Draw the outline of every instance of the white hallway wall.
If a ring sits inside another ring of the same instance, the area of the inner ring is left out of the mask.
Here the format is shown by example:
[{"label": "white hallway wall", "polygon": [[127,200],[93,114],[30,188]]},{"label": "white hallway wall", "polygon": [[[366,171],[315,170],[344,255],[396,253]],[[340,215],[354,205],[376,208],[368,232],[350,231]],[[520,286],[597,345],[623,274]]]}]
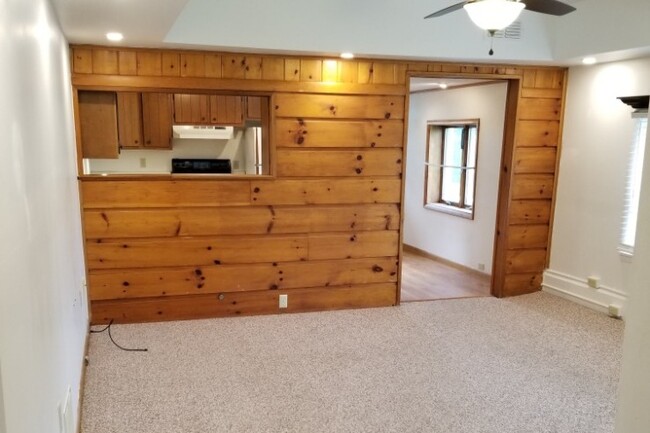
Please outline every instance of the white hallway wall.
[{"label": "white hallway wall", "polygon": [[[611,303],[625,306],[629,294],[627,276],[630,270],[630,260],[623,258],[618,252],[629,150],[633,140],[634,126],[631,116],[632,109],[618,100],[617,96],[650,95],[650,58],[583,67],[570,68],[558,184],[549,269],[544,274],[544,288],[603,311]],[[596,290],[587,287],[586,278],[592,275],[601,277],[601,288]]]},{"label": "white hallway wall", "polygon": [[6,431],[12,433],[44,433],[59,432],[58,406],[65,397],[69,385],[72,392],[72,415],[76,418],[77,404],[87,320],[85,297],[81,292],[84,273],[78,191],[77,187],[68,48],[48,0],[0,0],[0,56],[3,66],[0,70],[0,129],[3,133],[0,178],[0,348],[2,387]]},{"label": "white hallway wall", "polygon": [[[507,82],[498,82],[494,84],[440,91],[411,94],[408,130],[406,183],[404,217],[404,243],[476,270],[479,263],[485,264],[485,273],[491,273],[498,190],[498,181],[503,135]],[[431,120],[480,119],[475,217],[471,220],[423,208],[426,141],[426,123]]]}]

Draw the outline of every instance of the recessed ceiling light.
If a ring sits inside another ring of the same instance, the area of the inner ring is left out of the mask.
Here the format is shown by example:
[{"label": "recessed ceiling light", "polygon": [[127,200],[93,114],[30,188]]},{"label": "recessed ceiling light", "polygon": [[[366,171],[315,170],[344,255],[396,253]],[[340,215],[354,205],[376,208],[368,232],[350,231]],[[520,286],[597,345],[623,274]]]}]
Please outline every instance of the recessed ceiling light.
[{"label": "recessed ceiling light", "polygon": [[447,89],[448,85],[444,83],[440,83],[439,86],[442,89]]},{"label": "recessed ceiling light", "polygon": [[354,58],[354,54],[350,52],[345,52],[341,53],[340,57],[344,59],[352,59]]},{"label": "recessed ceiling light", "polygon": [[596,58],[594,57],[585,57],[584,59],[583,57],[582,63],[586,65],[592,65],[596,63]]},{"label": "recessed ceiling light", "polygon": [[108,32],[110,33],[106,33],[106,38],[110,41],[112,41],[117,42],[122,40],[124,38],[123,37],[122,33],[116,32]]}]

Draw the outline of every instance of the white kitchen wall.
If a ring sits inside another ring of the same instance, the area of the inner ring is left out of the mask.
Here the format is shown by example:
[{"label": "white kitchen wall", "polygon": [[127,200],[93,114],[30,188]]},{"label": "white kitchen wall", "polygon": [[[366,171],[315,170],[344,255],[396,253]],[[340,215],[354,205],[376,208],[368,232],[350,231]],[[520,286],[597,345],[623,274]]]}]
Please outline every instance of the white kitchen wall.
[{"label": "white kitchen wall", "polygon": [[[624,307],[629,293],[627,277],[630,267],[630,260],[623,257],[617,251],[620,238],[629,154],[633,139],[634,125],[631,116],[632,109],[618,100],[618,96],[650,95],[650,58],[570,68],[560,162],[549,269],[544,274],[544,289],[567,297],[604,312],[609,304],[616,304]],[[587,286],[588,276],[600,277],[600,287],[597,291]]]},{"label": "white kitchen wall", "polygon": [[[233,173],[243,173],[246,166],[244,146],[242,146],[244,133],[244,129],[236,129],[233,138],[226,140],[198,139],[183,139],[173,138],[172,150],[122,150],[118,159],[94,159],[88,160],[89,174],[106,173],[171,173],[171,158],[206,158],[231,159]],[[141,167],[143,161],[145,166]]]},{"label": "white kitchen wall", "polygon": [[[492,84],[440,91],[411,94],[409,111],[404,219],[404,243],[440,257],[476,270],[480,263],[485,265],[485,273],[491,273],[496,216],[499,170],[503,137],[507,83],[496,82]],[[424,186],[424,165],[426,144],[427,120],[480,119],[478,152],[477,185],[475,203],[475,219],[471,220],[423,208]]]},{"label": "white kitchen wall", "polygon": [[48,0],[2,0],[0,8],[0,96],[0,120],[2,169],[0,173],[0,348],[2,387],[6,431],[12,433],[59,433],[59,407],[71,387],[72,415],[76,419],[81,372],[88,318],[85,294],[83,288],[84,270],[76,164],[68,49]]}]

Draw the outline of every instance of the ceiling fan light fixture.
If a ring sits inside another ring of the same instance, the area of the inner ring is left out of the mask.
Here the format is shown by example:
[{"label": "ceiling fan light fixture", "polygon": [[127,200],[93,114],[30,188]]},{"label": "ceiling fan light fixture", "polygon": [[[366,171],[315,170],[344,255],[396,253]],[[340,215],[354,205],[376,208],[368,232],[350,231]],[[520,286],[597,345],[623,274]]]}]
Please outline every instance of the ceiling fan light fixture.
[{"label": "ceiling fan light fixture", "polygon": [[479,27],[485,30],[492,31],[504,29],[515,21],[525,7],[524,3],[518,1],[508,0],[484,0],[468,3],[463,6],[472,21]]}]

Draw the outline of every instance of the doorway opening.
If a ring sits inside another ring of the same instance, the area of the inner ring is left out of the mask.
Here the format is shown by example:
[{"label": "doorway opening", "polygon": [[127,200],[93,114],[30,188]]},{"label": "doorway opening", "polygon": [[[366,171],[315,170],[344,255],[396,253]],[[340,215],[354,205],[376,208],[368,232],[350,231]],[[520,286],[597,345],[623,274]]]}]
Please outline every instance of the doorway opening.
[{"label": "doorway opening", "polygon": [[401,302],[484,296],[490,296],[494,263],[502,154],[506,135],[508,106],[509,80],[485,78],[451,78],[435,76],[410,77],[406,154],[406,168],[402,245]]}]

